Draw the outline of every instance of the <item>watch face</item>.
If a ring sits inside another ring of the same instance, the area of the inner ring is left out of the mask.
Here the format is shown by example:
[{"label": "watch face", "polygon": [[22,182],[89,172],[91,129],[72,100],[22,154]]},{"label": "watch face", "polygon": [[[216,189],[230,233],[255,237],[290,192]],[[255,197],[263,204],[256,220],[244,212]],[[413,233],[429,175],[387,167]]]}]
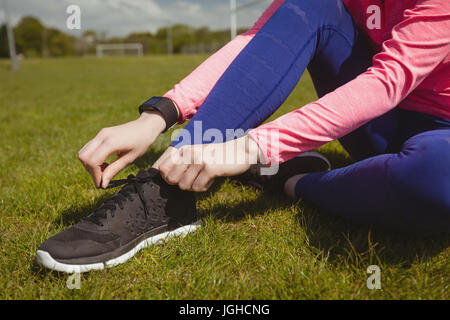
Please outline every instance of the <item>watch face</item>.
[{"label": "watch face", "polygon": [[150,106],[154,105],[162,99],[159,97],[152,97],[152,98],[145,102],[144,104],[146,105],[150,105]]}]

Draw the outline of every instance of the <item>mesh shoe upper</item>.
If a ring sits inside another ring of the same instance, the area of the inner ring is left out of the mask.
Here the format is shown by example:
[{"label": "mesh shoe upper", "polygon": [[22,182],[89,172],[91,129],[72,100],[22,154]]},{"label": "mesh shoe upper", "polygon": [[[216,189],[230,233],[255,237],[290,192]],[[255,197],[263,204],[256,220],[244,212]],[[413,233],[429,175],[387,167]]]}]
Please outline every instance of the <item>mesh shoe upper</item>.
[{"label": "mesh shoe upper", "polygon": [[135,176],[130,175],[127,179],[113,182],[113,185],[127,184],[122,189],[107,200],[96,210],[87,217],[75,225],[57,234],[46,241],[40,246],[39,250],[47,251],[54,259],[79,261],[77,260],[93,257],[91,263],[116,256],[133,247],[137,241],[141,241],[150,235],[156,234],[195,222],[197,218],[193,193],[180,190],[178,187],[169,185],[164,182],[155,168],[147,171],[141,171]]}]

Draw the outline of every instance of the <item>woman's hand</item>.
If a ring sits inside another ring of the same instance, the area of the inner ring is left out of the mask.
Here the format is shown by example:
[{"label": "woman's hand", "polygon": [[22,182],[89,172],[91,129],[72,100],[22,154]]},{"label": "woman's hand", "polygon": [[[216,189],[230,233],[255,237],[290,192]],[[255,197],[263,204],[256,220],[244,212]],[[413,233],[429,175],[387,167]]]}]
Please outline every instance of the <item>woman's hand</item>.
[{"label": "woman's hand", "polygon": [[170,184],[176,184],[183,190],[190,190],[198,192],[206,191],[212,184],[215,178],[221,176],[232,176],[241,174],[248,170],[250,165],[258,163],[259,147],[250,137],[246,136],[241,138],[224,143],[214,144],[196,145],[184,146],[178,150],[172,147],[167,150],[153,166],[159,169],[163,178]]},{"label": "woman's hand", "polygon": [[[143,155],[159,135],[164,129],[166,125],[165,121],[161,114],[157,112],[143,112],[139,119],[117,126],[103,129],[79,151],[78,156],[86,169],[91,175],[94,181],[95,186],[99,188],[106,188],[113,177],[129,164],[139,157]],[[110,164],[105,163],[106,159],[113,154],[118,154],[117,160]]]}]

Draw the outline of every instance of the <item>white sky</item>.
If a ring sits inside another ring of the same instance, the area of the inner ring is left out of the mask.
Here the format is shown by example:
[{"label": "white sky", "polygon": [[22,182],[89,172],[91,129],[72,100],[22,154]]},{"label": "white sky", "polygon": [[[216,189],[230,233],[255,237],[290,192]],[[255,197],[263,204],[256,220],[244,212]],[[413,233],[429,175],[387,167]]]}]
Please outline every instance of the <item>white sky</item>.
[{"label": "white sky", "polygon": [[[212,30],[229,28],[229,0],[0,0],[0,25],[4,22],[3,3],[7,5],[11,22],[15,25],[22,16],[32,15],[40,19],[44,25],[54,27],[71,34],[78,35],[89,28],[102,32],[106,32],[107,36],[123,36],[133,31],[156,31],[157,28],[168,24],[167,20],[173,23],[182,23],[197,27],[202,26],[209,26]],[[238,14],[238,27],[244,27],[251,26],[269,4],[270,0],[246,9]],[[81,31],[66,29],[66,23],[67,16],[66,8],[72,4],[78,5],[81,9]],[[238,0],[238,4],[243,4],[250,0]]]}]

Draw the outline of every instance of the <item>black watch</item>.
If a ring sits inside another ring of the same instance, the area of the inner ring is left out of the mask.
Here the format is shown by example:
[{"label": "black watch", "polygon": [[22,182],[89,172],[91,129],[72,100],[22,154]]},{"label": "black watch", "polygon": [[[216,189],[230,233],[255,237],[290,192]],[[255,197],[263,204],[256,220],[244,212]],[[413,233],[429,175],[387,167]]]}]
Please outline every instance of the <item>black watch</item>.
[{"label": "black watch", "polygon": [[153,97],[148,100],[139,106],[139,113],[141,114],[146,111],[156,111],[160,112],[165,120],[166,124],[166,129],[162,132],[165,132],[174,126],[178,121],[179,114],[178,113],[178,109],[175,104],[171,99],[164,97]]}]

